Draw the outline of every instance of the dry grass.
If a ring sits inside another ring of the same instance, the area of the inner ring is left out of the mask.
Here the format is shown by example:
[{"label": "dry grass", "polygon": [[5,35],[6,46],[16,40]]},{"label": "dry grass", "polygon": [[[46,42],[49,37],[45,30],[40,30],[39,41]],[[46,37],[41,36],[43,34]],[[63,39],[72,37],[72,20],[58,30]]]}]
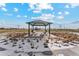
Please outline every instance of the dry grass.
[{"label": "dry grass", "polygon": [[0,29],[0,33],[12,32],[27,32],[27,30],[23,29]]},{"label": "dry grass", "polygon": [[60,39],[64,42],[70,42],[75,40],[79,41],[79,37],[78,39],[79,35],[71,33],[67,33],[59,32],[55,32],[51,34],[55,35],[59,37],[62,37],[64,39]]},{"label": "dry grass", "polygon": [[57,32],[79,32],[79,29],[53,29],[50,31]]},{"label": "dry grass", "polygon": [[[0,33],[9,32],[27,32],[29,30],[25,29],[0,29]],[[79,32],[79,30],[77,29],[51,29],[51,33],[54,32]],[[40,32],[44,32],[46,30],[43,29],[41,30],[35,30],[38,32],[39,31]],[[47,30],[48,32],[48,29]]]},{"label": "dry grass", "polygon": [[[64,38],[64,40],[62,41],[67,42],[75,40],[79,40],[79,38],[76,37],[79,37],[78,35],[72,33],[71,35],[69,32],[78,32],[79,30],[75,30],[67,29],[55,29],[51,30],[51,32],[52,34],[57,36],[60,37]],[[12,37],[14,36],[15,37],[18,36],[16,37],[23,36],[24,36],[26,32],[27,34],[28,30],[26,29],[0,29],[0,33],[7,33],[11,35],[7,35]],[[39,31],[44,32],[44,28],[43,30],[36,30],[38,31],[41,32]],[[47,29],[47,31],[48,31],[48,30]],[[14,33],[14,34],[13,35],[13,33]]]}]

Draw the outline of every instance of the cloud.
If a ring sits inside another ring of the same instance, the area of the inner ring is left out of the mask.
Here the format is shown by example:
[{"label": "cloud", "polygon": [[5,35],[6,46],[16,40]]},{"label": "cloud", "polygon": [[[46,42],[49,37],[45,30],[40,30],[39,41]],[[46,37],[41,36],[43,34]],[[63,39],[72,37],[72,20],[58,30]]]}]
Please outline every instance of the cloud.
[{"label": "cloud", "polygon": [[[63,12],[58,12],[59,15],[68,15],[69,13],[69,11],[65,11],[62,13]],[[60,18],[60,17],[59,16],[59,18]]]},{"label": "cloud", "polygon": [[56,17],[52,14],[42,14],[42,16],[49,17]]},{"label": "cloud", "polygon": [[42,14],[41,16],[37,17],[32,17],[32,19],[35,19],[40,20],[38,19],[50,22],[52,22],[55,16],[52,14]]},{"label": "cloud", "polygon": [[25,18],[27,18],[27,15],[24,15]]},{"label": "cloud", "polygon": [[14,14],[7,13],[4,15],[8,16],[12,16]]},{"label": "cloud", "polygon": [[33,10],[33,12],[37,13],[44,9],[48,9],[53,10],[55,9],[50,5],[52,4],[44,3],[31,3],[29,4],[30,10]]},{"label": "cloud", "polygon": [[53,20],[55,16],[52,14],[42,14],[40,17],[42,20],[50,22],[53,21]]},{"label": "cloud", "polygon": [[24,5],[24,3],[21,3],[21,5]]},{"label": "cloud", "polygon": [[54,9],[50,4],[46,3],[40,3],[39,5],[38,3],[38,8],[41,9],[48,9],[53,10]]},{"label": "cloud", "polygon": [[65,15],[68,15],[70,13],[67,11],[65,11]]},{"label": "cloud", "polygon": [[6,12],[8,10],[4,7],[6,7],[6,4],[4,3],[0,3],[0,9]]},{"label": "cloud", "polygon": [[0,3],[0,7],[6,7],[6,4],[4,3]]},{"label": "cloud", "polygon": [[6,12],[7,12],[7,9],[4,7],[1,8],[1,9]]},{"label": "cloud", "polygon": [[17,19],[18,18],[22,17],[27,18],[27,15],[21,15],[23,16],[19,15],[16,15]]},{"label": "cloud", "polygon": [[19,18],[22,16],[20,15],[15,16]]},{"label": "cloud", "polygon": [[41,11],[42,10],[35,9],[34,11],[33,9],[33,13],[40,13]]},{"label": "cloud", "polygon": [[69,4],[65,5],[65,8],[74,8],[79,6],[79,3],[67,3]]},{"label": "cloud", "polygon": [[34,9],[36,7],[33,5],[36,5],[36,3],[29,3],[29,5],[30,9]]},{"label": "cloud", "polygon": [[64,16],[60,15],[62,16],[58,16],[57,18],[62,20],[63,18],[64,20]]},{"label": "cloud", "polygon": [[18,10],[18,8],[14,8],[14,11],[17,12]]},{"label": "cloud", "polygon": [[71,7],[67,4],[66,6],[65,4],[65,8],[69,8]]},{"label": "cloud", "polygon": [[57,13],[61,15],[62,13],[63,12],[59,12]]},{"label": "cloud", "polygon": [[70,4],[71,8],[75,8],[75,7],[79,6],[79,3],[70,3],[69,6]]}]

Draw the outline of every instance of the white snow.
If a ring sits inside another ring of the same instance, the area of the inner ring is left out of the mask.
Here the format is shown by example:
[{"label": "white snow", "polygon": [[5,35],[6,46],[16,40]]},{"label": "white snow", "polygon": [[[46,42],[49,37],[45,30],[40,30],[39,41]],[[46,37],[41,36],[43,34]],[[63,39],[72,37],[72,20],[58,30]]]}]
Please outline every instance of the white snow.
[{"label": "white snow", "polygon": [[[12,47],[13,43],[10,40],[6,39],[6,36],[1,34],[0,34],[0,47],[5,48],[5,49],[8,49],[4,51],[0,51],[0,55],[2,55],[2,56],[18,56],[18,55],[28,56],[28,52],[34,52],[34,55],[37,55],[37,56],[43,56],[44,54],[40,53],[44,51],[53,51],[53,50],[68,49],[69,48],[69,49],[75,47],[79,46],[79,44],[77,44],[77,46],[70,45],[69,43],[68,44],[69,46],[64,46],[64,44],[66,44],[66,43],[61,43],[60,41],[59,44],[55,43],[54,42],[56,39],[53,39],[52,43],[50,39],[49,43],[48,43],[48,48],[44,48],[44,45],[43,45],[46,39],[49,39],[47,38],[48,36],[45,36],[44,38],[41,39],[41,40],[39,38],[36,38],[36,39],[35,38],[27,38],[24,41],[25,44],[22,44],[22,40],[20,40],[17,42],[16,46]],[[8,43],[7,45],[4,45],[6,42],[3,42],[5,38],[7,41]],[[33,44],[34,48],[32,49],[30,44]],[[38,33],[37,36],[39,36],[41,33]],[[63,54],[59,54],[59,56],[61,55],[61,56],[63,56]],[[30,42],[27,41],[28,39],[30,39]],[[57,37],[52,35],[52,37]],[[39,40],[39,42],[37,42],[37,39]],[[22,48],[19,48],[20,45]],[[2,41],[3,43],[1,43]],[[35,39],[35,40],[34,39]],[[37,49],[36,48],[37,48]]]}]

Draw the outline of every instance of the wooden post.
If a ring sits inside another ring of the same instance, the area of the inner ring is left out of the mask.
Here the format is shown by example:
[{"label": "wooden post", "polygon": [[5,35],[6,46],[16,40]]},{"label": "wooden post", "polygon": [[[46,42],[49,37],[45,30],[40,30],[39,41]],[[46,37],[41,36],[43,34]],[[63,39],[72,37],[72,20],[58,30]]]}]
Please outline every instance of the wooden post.
[{"label": "wooden post", "polygon": [[50,23],[49,25],[49,39],[50,37]]},{"label": "wooden post", "polygon": [[47,32],[46,28],[46,24],[45,27],[45,34]]},{"label": "wooden post", "polygon": [[28,23],[28,36],[30,36],[30,23]]},{"label": "wooden post", "polygon": [[34,26],[32,26],[32,34],[34,31]]}]

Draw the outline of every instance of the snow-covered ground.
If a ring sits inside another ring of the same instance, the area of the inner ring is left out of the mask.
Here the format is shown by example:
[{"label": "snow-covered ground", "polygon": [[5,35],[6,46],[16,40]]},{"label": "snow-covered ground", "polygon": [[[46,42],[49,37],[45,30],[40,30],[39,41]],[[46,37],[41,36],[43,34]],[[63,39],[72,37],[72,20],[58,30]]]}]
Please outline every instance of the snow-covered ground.
[{"label": "snow-covered ground", "polygon": [[[34,39],[36,38],[29,38],[23,39],[25,40],[22,42],[22,40],[18,40],[17,43],[18,44],[15,44],[9,40],[4,38],[7,38],[5,36],[1,36],[0,43],[0,47],[7,49],[4,51],[0,51],[0,55],[1,55],[5,56],[4,55],[8,56],[6,55],[11,56],[15,56],[19,55],[28,56],[28,52],[35,52],[32,54],[40,56],[45,54],[42,54],[42,52],[46,51],[50,51],[50,49],[48,48],[44,48],[44,47],[43,43],[44,45],[44,40],[43,39],[41,40],[38,38]],[[31,48],[31,43],[34,47],[35,48]],[[7,42],[2,42],[6,40],[7,40]],[[31,41],[29,42],[28,43],[28,39]],[[39,42],[37,42],[38,39]],[[14,47],[12,46],[15,45]]]},{"label": "snow-covered ground", "polygon": [[[53,42],[57,39],[53,39],[53,40],[52,42],[51,39],[48,45],[51,50],[55,50],[64,49],[72,48],[78,46],[79,46],[79,45],[79,42],[74,41],[77,43],[78,43],[78,44],[72,43],[73,42],[65,43],[61,42],[63,41],[57,41],[58,43]],[[55,38],[57,36],[52,35],[51,34],[52,38]]]},{"label": "snow-covered ground", "polygon": [[[52,54],[53,52],[53,54],[50,55],[54,55],[54,52],[54,50],[58,50],[67,49],[71,49],[75,47],[78,47],[79,45],[79,44],[70,45],[73,43],[69,42],[71,43],[62,43],[60,40],[59,43],[57,43],[53,42],[57,39],[53,39],[53,40],[52,42],[49,38],[48,48],[45,48],[44,45],[45,40],[48,39],[48,35],[47,35],[42,38],[41,37],[41,41],[40,38],[32,38],[34,37],[30,38],[27,38],[23,40],[22,38],[16,42],[12,42],[9,40],[5,38],[7,37],[3,34],[0,34],[0,47],[6,49],[2,51],[0,51],[0,55],[5,56],[29,56],[29,54],[33,54],[31,55],[35,56],[33,55],[38,56],[44,56],[46,55],[41,52],[50,51]],[[59,53],[58,55],[57,53],[57,57],[59,55],[63,56],[62,52],[61,54]],[[38,36],[42,33],[37,33],[36,37],[37,36]],[[57,36],[51,35],[52,39],[53,38]],[[30,40],[30,42],[27,41]],[[33,45],[33,49],[32,47]],[[4,42],[3,43],[3,41],[4,41]],[[77,50],[78,50],[78,49],[77,48]],[[72,49],[72,51],[73,51],[73,50]],[[77,52],[78,54],[78,51]]]}]

